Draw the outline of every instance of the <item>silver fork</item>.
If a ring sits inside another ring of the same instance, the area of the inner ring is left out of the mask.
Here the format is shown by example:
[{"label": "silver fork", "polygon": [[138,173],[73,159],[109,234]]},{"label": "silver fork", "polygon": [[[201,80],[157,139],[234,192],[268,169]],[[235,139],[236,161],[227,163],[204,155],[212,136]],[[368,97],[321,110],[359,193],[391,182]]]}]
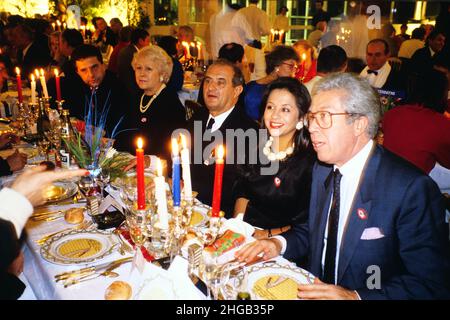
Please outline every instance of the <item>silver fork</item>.
[{"label": "silver fork", "polygon": [[48,234],[37,240],[35,242],[40,245],[44,244],[48,239],[60,233],[71,230],[85,230],[89,228],[89,227],[93,225],[93,223],[92,221],[86,222],[88,221],[85,221],[72,228],[66,228],[56,232],[49,234]]}]

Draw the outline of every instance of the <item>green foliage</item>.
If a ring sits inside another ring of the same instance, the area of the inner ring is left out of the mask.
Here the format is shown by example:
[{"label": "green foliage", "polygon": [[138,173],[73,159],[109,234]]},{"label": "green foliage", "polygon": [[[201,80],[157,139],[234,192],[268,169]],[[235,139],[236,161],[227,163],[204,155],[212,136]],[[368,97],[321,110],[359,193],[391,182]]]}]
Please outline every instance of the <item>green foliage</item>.
[{"label": "green foliage", "polygon": [[89,146],[80,133],[75,132],[75,137],[71,139],[63,139],[67,146],[69,152],[76,161],[79,167],[84,168],[88,168],[93,165],[109,172],[110,174],[111,181],[117,178],[125,177],[126,173],[123,169],[128,166],[134,157],[130,154],[115,151],[112,147],[108,148],[103,147],[101,139],[99,140],[94,139],[93,145]]}]

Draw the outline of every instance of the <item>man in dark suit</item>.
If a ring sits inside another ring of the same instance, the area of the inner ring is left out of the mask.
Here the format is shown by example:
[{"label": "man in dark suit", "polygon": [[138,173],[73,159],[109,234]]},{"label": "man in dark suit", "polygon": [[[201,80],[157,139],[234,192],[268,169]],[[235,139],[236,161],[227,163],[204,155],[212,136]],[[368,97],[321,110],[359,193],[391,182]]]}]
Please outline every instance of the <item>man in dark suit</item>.
[{"label": "man in dark suit", "polygon": [[297,260],[302,257],[309,255],[309,270],[317,277],[313,284],[298,286],[298,297],[306,299],[449,299],[448,225],[444,222],[445,214],[443,199],[436,184],[419,170],[380,146],[376,146],[373,139],[377,132],[380,115],[379,100],[368,84],[359,77],[346,73],[332,75],[316,85],[312,95],[312,103],[306,123],[311,135],[311,140],[320,162],[314,166],[309,217],[308,223],[296,226],[282,237],[257,242],[252,246],[237,253],[240,260],[252,259],[259,253],[264,252],[264,258],[271,258],[283,251],[285,258]]},{"label": "man in dark suit", "polygon": [[82,169],[70,171],[66,170],[60,171],[46,171],[46,166],[39,166],[32,169],[27,170],[16,179],[10,188],[5,188],[0,191],[0,296],[0,300],[13,299],[19,298],[23,293],[25,286],[18,277],[22,273],[23,265],[23,256],[20,249],[22,240],[18,240],[29,217],[33,211],[33,207],[44,202],[42,190],[48,186],[54,181],[61,179],[68,179],[86,174],[86,170]]},{"label": "man in dark suit", "polygon": [[72,57],[78,76],[78,81],[73,81],[72,86],[62,92],[65,103],[65,108],[70,110],[71,115],[84,121],[89,112],[89,108],[94,111],[92,114],[97,126],[98,126],[101,117],[105,115],[106,127],[106,136],[110,138],[116,126],[124,114],[131,102],[128,93],[122,89],[124,86],[111,71],[107,70],[102,58],[100,51],[97,47],[90,45],[80,45],[73,52]]},{"label": "man in dark suit", "polygon": [[428,36],[426,42],[426,46],[416,51],[411,58],[410,66],[411,72],[420,75],[433,68],[434,63],[442,52],[445,44],[445,37],[442,31],[434,30]]},{"label": "man in dark suit", "polygon": [[366,56],[367,66],[361,71],[360,75],[368,80],[373,88],[391,91],[404,91],[404,82],[402,73],[394,68],[392,68],[388,60],[390,56],[389,46],[385,40],[381,39],[373,39],[367,44],[366,51]]},{"label": "man in dark suit", "polygon": [[45,68],[51,63],[51,57],[49,53],[48,44],[39,44],[34,40],[33,31],[29,26],[24,23],[14,27],[11,33],[11,43],[17,48],[18,64],[22,68],[21,72],[22,78],[27,78],[32,71],[33,73],[35,68]]},{"label": "man in dark suit", "polygon": [[[214,175],[215,168],[214,163],[214,148],[219,144],[223,144],[226,151],[225,166],[223,176],[222,197],[221,208],[225,213],[225,217],[232,217],[234,204],[231,193],[232,187],[236,180],[237,174],[237,164],[249,162],[249,150],[244,131],[251,134],[257,135],[257,124],[245,115],[241,108],[235,107],[243,88],[243,77],[241,71],[229,61],[218,60],[207,69],[203,86],[204,98],[206,109],[202,109],[194,114],[190,127],[193,144],[192,186],[193,190],[198,192],[197,198],[205,204],[211,205],[213,193]],[[195,143],[200,140],[200,143]]]},{"label": "man in dark suit", "polygon": [[129,94],[133,96],[137,94],[140,90],[136,82],[135,77],[135,73],[133,69],[131,64],[135,53],[139,50],[149,45],[150,43],[150,38],[149,34],[146,30],[139,28],[135,28],[131,33],[131,38],[130,36],[131,43],[126,47],[122,49],[119,53],[117,64],[117,75],[120,81],[125,84],[127,90]]}]

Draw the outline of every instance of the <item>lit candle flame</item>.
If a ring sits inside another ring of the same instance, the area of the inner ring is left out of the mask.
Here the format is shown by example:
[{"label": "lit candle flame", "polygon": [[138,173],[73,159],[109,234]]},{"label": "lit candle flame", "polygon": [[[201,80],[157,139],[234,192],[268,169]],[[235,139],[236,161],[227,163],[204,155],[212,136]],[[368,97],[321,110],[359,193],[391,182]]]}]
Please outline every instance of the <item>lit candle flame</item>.
[{"label": "lit candle flame", "polygon": [[35,69],[35,73],[38,79],[40,77],[39,70],[37,69]]},{"label": "lit candle flame", "polygon": [[40,74],[43,78],[44,76],[44,71],[42,67],[40,70]]},{"label": "lit candle flame", "polygon": [[225,151],[223,145],[219,145],[216,150],[217,152],[217,159],[223,159]]},{"label": "lit candle flame", "polygon": [[306,59],[306,55],[304,52],[301,57],[304,62]]},{"label": "lit candle flame", "polygon": [[137,140],[137,146],[140,150],[141,149],[143,148],[143,140],[140,136]]},{"label": "lit candle flame", "polygon": [[172,147],[172,154],[176,156],[179,154],[179,150],[178,150],[179,148],[177,140],[174,138],[173,137],[171,141]]},{"label": "lit candle flame", "polygon": [[21,68],[17,67],[15,69],[16,74],[19,75],[20,75],[20,69]]},{"label": "lit candle flame", "polygon": [[34,74],[31,74],[31,81],[34,82],[35,81],[35,77]]},{"label": "lit candle flame", "polygon": [[187,147],[187,144],[186,137],[182,134],[180,134],[181,142],[183,150],[184,149],[188,148]]},{"label": "lit candle flame", "polygon": [[160,178],[162,175],[162,164],[160,159],[158,157],[156,163],[157,170],[157,174]]},{"label": "lit candle flame", "polygon": [[55,68],[54,71],[55,77],[58,77],[59,76],[59,72],[58,69]]}]

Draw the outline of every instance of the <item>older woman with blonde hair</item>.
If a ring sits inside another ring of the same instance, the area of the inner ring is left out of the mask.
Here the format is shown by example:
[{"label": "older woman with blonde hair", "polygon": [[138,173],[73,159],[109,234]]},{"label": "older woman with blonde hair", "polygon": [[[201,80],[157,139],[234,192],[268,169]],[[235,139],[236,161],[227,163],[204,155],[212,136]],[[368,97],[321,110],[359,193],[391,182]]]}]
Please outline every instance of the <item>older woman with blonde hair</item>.
[{"label": "older woman with blonde hair", "polygon": [[317,72],[317,64],[316,53],[314,47],[306,40],[298,40],[293,46],[293,47],[297,54],[300,60],[300,63],[295,76],[298,79],[303,83],[306,83],[316,76]]},{"label": "older woman with blonde hair", "polygon": [[136,83],[143,93],[137,99],[135,108],[129,111],[125,127],[132,131],[132,134],[123,135],[127,141],[126,146],[131,152],[135,146],[136,137],[141,136],[146,140],[145,147],[145,153],[155,155],[166,159],[170,159],[170,139],[173,131],[185,125],[185,110],[178,97],[177,93],[170,89],[166,85],[170,78],[173,66],[172,60],[164,50],[157,46],[150,46],[142,49],[135,54],[132,62],[132,66],[135,72]]}]

